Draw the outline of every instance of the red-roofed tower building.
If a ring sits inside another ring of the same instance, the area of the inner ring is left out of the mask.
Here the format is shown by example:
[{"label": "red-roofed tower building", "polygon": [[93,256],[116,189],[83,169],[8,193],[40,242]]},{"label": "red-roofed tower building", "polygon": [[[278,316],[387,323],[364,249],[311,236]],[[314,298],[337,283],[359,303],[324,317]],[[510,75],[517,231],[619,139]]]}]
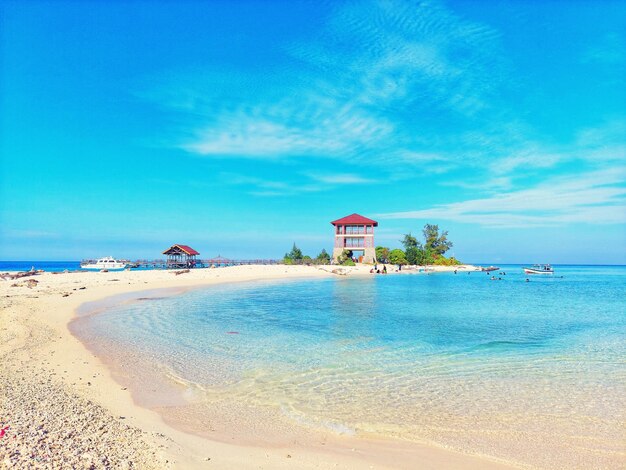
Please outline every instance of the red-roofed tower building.
[{"label": "red-roofed tower building", "polygon": [[376,260],[374,238],[374,227],[378,226],[377,222],[371,219],[367,218],[356,213],[331,222],[335,229],[335,239],[333,251],[333,259],[337,259],[345,249],[353,252],[356,257],[362,255],[361,262],[374,263]]}]

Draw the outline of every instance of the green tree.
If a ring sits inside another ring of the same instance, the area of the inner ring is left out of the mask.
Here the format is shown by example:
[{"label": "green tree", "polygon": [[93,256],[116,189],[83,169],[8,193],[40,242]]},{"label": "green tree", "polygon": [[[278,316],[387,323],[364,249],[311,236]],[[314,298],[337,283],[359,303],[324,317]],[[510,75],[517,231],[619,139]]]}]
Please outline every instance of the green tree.
[{"label": "green tree", "polygon": [[417,250],[416,256],[416,260],[415,264],[420,265],[424,265],[433,264],[434,260],[431,252],[422,247],[421,244]]},{"label": "green tree", "polygon": [[404,251],[400,249],[393,249],[389,254],[389,261],[393,264],[406,265],[407,263],[406,257]]},{"label": "green tree", "polygon": [[292,248],[292,250],[288,253],[286,253],[284,257],[285,261],[289,260],[289,261],[293,262],[294,261],[298,261],[303,259],[303,254],[301,250],[296,246],[295,241]]},{"label": "green tree", "polygon": [[453,246],[453,243],[447,239],[448,232],[443,230],[440,236],[438,225],[425,224],[423,231],[425,241],[424,248],[427,252],[430,252],[435,259],[439,256],[441,256]]},{"label": "green tree", "polygon": [[405,256],[408,264],[412,265],[421,264],[420,260],[424,258],[423,247],[421,243],[410,233],[406,234],[401,242],[405,249]]},{"label": "green tree", "polygon": [[419,243],[415,237],[409,232],[408,234],[405,234],[403,240],[401,241],[406,251],[410,248],[417,248]]},{"label": "green tree", "polygon": [[420,255],[419,250],[417,247],[410,247],[405,250],[405,256],[408,264],[411,265],[415,265],[419,264],[418,261]]},{"label": "green tree", "polygon": [[376,260],[381,263],[385,263],[389,262],[389,259],[390,249],[386,247],[380,246],[375,247]]},{"label": "green tree", "polygon": [[323,250],[317,255],[316,259],[319,264],[329,264],[331,258],[329,254],[327,253],[325,249],[321,249]]}]

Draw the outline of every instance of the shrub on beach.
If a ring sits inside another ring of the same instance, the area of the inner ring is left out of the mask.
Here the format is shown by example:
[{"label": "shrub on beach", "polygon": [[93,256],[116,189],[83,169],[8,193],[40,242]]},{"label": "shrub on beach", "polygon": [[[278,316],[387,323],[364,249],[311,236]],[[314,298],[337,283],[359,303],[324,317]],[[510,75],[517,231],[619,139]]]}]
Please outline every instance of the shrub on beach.
[{"label": "shrub on beach", "polygon": [[352,260],[353,252],[349,250],[345,249],[344,249],[342,253],[338,256],[337,260],[340,265],[349,266],[355,266],[355,264]]},{"label": "shrub on beach", "polygon": [[440,256],[435,259],[433,264],[440,266],[454,266],[462,264],[455,258],[454,257],[446,258],[442,256]]},{"label": "shrub on beach", "polygon": [[294,243],[291,251],[285,254],[283,260],[283,264],[288,265],[300,265],[304,264],[308,265],[315,264],[322,265],[326,265],[330,264],[331,257],[326,251],[325,249],[322,249],[315,259],[308,255],[304,255],[301,249],[297,247],[295,243]]},{"label": "shrub on beach", "polygon": [[329,254],[328,254],[324,248],[316,258],[316,262],[319,264],[325,265],[330,264],[330,260],[331,258]]}]

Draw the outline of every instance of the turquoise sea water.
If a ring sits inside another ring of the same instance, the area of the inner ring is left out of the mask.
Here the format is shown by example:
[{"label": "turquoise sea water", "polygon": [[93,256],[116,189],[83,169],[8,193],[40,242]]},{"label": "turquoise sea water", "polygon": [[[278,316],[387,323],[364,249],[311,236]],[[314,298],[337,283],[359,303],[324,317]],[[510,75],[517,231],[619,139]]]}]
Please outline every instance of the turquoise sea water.
[{"label": "turquoise sea water", "polygon": [[336,432],[393,436],[405,440],[432,442],[460,450],[548,468],[611,468],[623,457],[626,384],[626,267],[557,267],[555,276],[525,276],[519,266],[505,266],[493,281],[486,273],[412,274],[218,286],[157,299],[152,294],[142,300],[114,307],[80,321],[79,335],[87,341],[99,342],[99,352],[113,351],[122,368],[140,368],[150,364],[164,375],[186,385],[186,397],[195,404],[236,403],[275,409],[285,420]]},{"label": "turquoise sea water", "polygon": [[65,270],[76,270],[80,269],[80,261],[0,261],[0,272],[11,271],[27,271],[33,268],[37,270],[44,270],[48,272],[61,272]]}]

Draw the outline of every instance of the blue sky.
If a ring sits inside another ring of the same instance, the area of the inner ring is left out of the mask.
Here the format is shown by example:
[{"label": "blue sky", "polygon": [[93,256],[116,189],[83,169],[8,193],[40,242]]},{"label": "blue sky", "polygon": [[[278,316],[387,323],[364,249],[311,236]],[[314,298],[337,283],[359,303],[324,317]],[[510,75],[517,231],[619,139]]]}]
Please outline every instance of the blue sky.
[{"label": "blue sky", "polygon": [[449,231],[454,255],[466,262],[626,263],[626,6],[621,2],[543,2],[501,1],[424,2],[170,1],[5,1],[0,4],[0,259],[66,260],[109,255],[134,258],[157,258],[171,243],[188,243],[207,257],[221,255],[239,258],[281,257],[295,241],[309,255],[333,248],[331,220],[356,212],[380,221],[376,243],[396,247],[404,232],[419,233],[425,223],[436,223]]}]

